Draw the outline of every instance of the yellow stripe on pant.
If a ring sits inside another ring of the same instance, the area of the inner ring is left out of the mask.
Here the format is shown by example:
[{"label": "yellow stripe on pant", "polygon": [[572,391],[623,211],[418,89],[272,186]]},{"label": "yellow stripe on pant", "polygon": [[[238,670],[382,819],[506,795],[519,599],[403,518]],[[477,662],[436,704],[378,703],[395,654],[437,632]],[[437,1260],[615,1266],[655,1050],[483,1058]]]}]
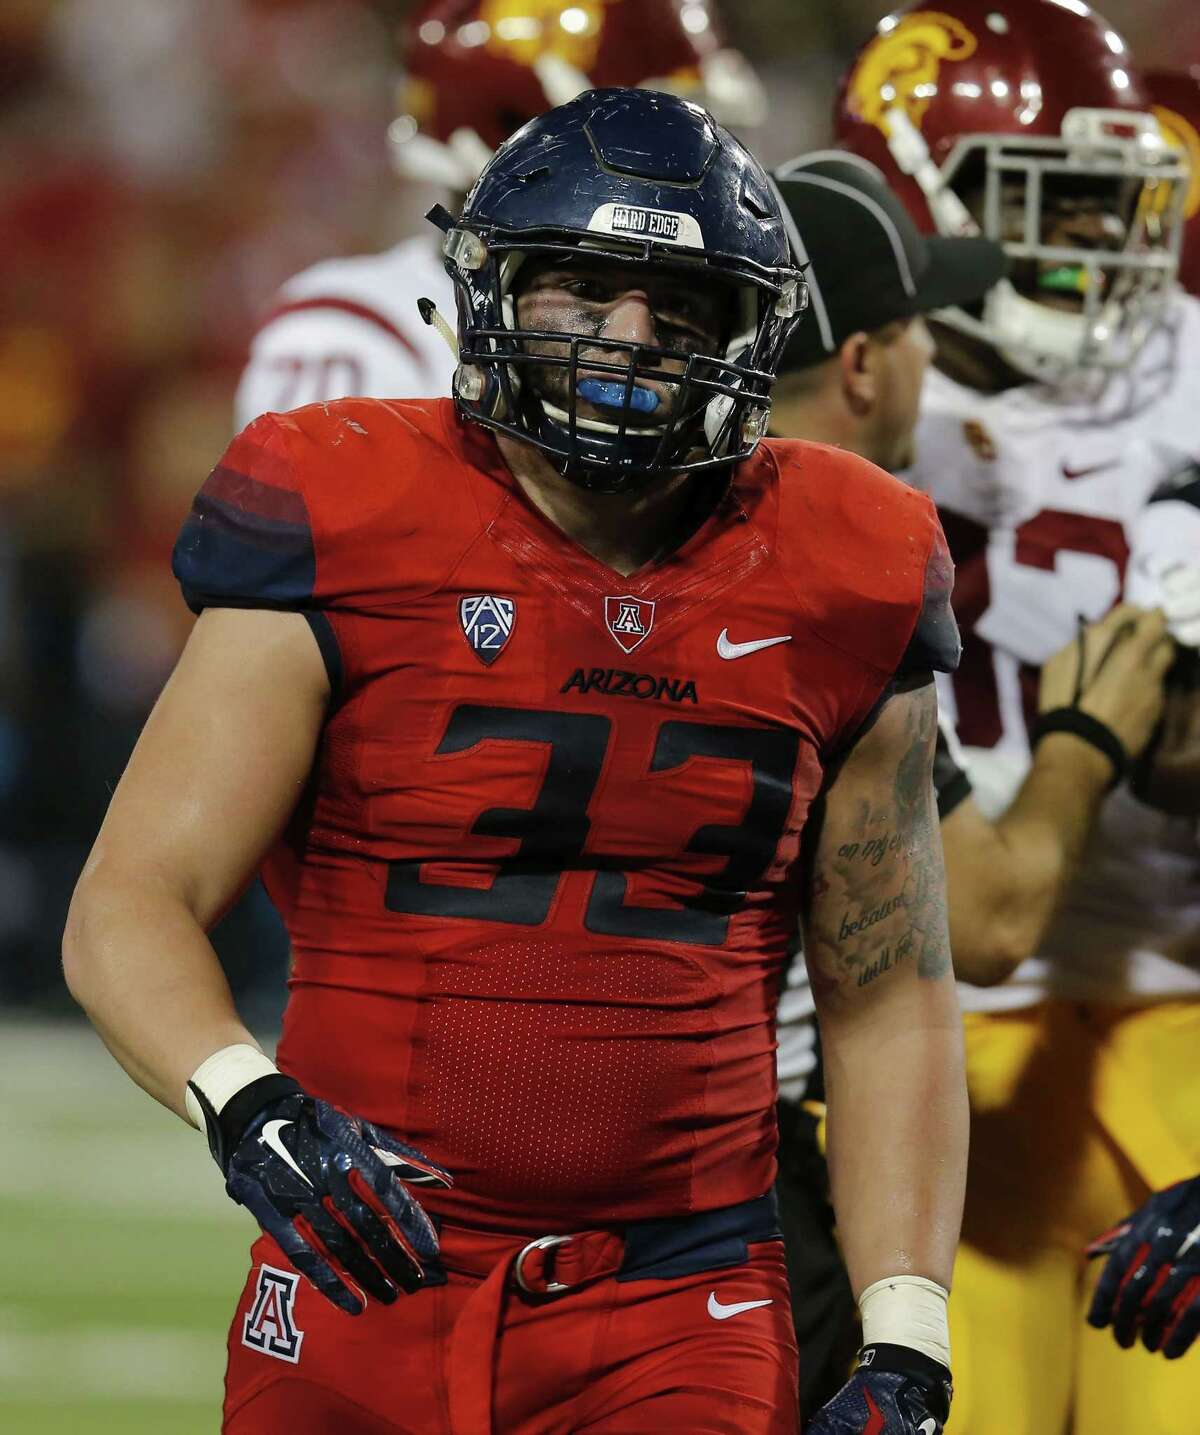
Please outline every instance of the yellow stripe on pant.
[{"label": "yellow stripe on pant", "polygon": [[947,1435],[1195,1435],[1200,1429],[1200,1348],[1172,1363],[1142,1350],[1121,1351],[1109,1331],[1095,1332],[1083,1320],[1098,1268],[1082,1258],[1084,1244],[1128,1213],[1153,1190],[1200,1171],[1200,1002],[1172,1002],[1132,1009],[1050,1002],[1018,1012],[966,1015],[967,1072],[972,1106],[971,1149],[964,1228],[949,1308],[956,1396]]}]

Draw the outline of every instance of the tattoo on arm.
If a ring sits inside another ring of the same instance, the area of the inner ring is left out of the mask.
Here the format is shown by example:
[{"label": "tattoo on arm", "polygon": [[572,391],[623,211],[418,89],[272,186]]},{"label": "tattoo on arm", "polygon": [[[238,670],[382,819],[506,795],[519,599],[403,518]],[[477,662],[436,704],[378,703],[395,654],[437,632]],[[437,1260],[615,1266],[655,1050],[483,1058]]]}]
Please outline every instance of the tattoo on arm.
[{"label": "tattoo on arm", "polygon": [[[818,993],[862,988],[915,961],[918,976],[933,981],[950,970],[942,860],[931,769],[937,734],[936,700],[931,685],[903,698],[902,730],[891,736],[902,747],[890,785],[875,775],[856,779],[850,764],[835,784],[813,866],[806,937],[809,962]],[[842,781],[861,782],[862,794],[838,801],[837,787]]]}]

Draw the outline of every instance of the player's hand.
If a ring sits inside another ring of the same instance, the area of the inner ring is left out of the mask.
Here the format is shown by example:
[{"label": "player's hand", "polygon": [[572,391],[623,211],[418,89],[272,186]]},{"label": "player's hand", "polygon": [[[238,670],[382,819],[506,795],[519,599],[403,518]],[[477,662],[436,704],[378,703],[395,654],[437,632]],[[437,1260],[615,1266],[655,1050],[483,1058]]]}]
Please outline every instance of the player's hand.
[{"label": "player's hand", "polygon": [[1039,712],[1075,707],[1099,721],[1118,738],[1131,758],[1137,756],[1148,743],[1163,712],[1165,676],[1175,653],[1163,612],[1120,605],[1100,620],[1083,628],[1077,638],[1048,660],[1040,673]]},{"label": "player's hand", "polygon": [[948,1416],[952,1390],[950,1372],[945,1366],[920,1352],[904,1346],[880,1344],[863,1348],[858,1369],[833,1399],[820,1409],[807,1427],[806,1435],[940,1435]]},{"label": "player's hand", "polygon": [[278,1074],[250,1084],[215,1114],[209,1105],[204,1112],[213,1153],[225,1173],[228,1194],[251,1212],[295,1267],[335,1305],[354,1316],[364,1311],[368,1297],[387,1305],[423,1284],[423,1264],[437,1254],[438,1244],[434,1227],[407,1185],[451,1185],[449,1173],[367,1121],[351,1116],[303,1091],[293,1080]]},{"label": "player's hand", "polygon": [[1162,1351],[1167,1359],[1176,1359],[1190,1347],[1200,1330],[1200,1176],[1156,1193],[1117,1227],[1088,1245],[1088,1256],[1108,1256],[1087,1317],[1089,1324],[1101,1329],[1111,1324],[1117,1343],[1128,1349],[1139,1336],[1148,1351]]}]

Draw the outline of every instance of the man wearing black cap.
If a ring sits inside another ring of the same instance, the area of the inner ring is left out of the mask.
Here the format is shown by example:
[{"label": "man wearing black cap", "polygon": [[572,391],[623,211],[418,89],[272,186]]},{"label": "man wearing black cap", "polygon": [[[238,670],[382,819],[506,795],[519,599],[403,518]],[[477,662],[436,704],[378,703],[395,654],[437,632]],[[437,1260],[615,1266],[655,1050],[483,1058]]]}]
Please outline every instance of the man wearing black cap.
[{"label": "man wearing black cap", "polygon": [[[923,379],[934,349],[922,316],[945,305],[975,305],[1005,271],[1003,250],[986,239],[922,236],[875,166],[856,156],[826,150],[793,160],[774,172],[794,250],[806,262],[812,314],[795,332],[781,364],[773,407],[773,432],[848,449],[892,471],[911,465]],[[982,986],[1001,982],[1034,950],[1064,886],[1073,874],[1112,774],[1096,749],[1070,733],[1055,732],[1039,743],[1030,772],[1011,805],[993,821],[986,817],[958,760],[953,731],[943,721],[934,773],[945,853],[952,948],[957,975]],[[779,1011],[780,1145],[779,1184],[797,1334],[804,1355],[800,1402],[805,1415],[821,1406],[844,1379],[860,1339],[856,1301],[835,1243],[820,1136],[824,1091],[812,1005],[802,962],[794,963]],[[1162,707],[1161,675],[1170,659],[1162,616],[1122,606],[1084,632],[1042,669],[1040,705],[1043,712],[1074,704],[1114,732],[1132,756],[1146,746]]]},{"label": "man wearing black cap", "polygon": [[825,150],[787,162],[774,175],[794,224],[793,245],[808,257],[811,315],[796,331],[785,353],[773,406],[774,428],[782,434],[820,440],[854,451],[895,472],[909,465],[925,369],[933,356],[933,343],[921,316],[945,306],[976,303],[1003,275],[1007,264],[1000,246],[982,238],[924,237],[872,164],[857,157]]}]

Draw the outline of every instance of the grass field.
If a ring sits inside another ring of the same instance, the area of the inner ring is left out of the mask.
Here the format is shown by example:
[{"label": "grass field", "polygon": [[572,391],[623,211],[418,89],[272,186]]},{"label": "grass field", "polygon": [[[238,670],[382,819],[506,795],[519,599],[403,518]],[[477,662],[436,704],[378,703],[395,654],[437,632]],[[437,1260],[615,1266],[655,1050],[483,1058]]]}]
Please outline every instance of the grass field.
[{"label": "grass field", "polygon": [[228,1201],[203,1139],[134,1088],[86,1026],[23,1024],[11,1019],[0,1024],[0,1431],[12,1435],[211,1435],[219,1429],[225,1332],[245,1275],[248,1247],[257,1227]]}]

